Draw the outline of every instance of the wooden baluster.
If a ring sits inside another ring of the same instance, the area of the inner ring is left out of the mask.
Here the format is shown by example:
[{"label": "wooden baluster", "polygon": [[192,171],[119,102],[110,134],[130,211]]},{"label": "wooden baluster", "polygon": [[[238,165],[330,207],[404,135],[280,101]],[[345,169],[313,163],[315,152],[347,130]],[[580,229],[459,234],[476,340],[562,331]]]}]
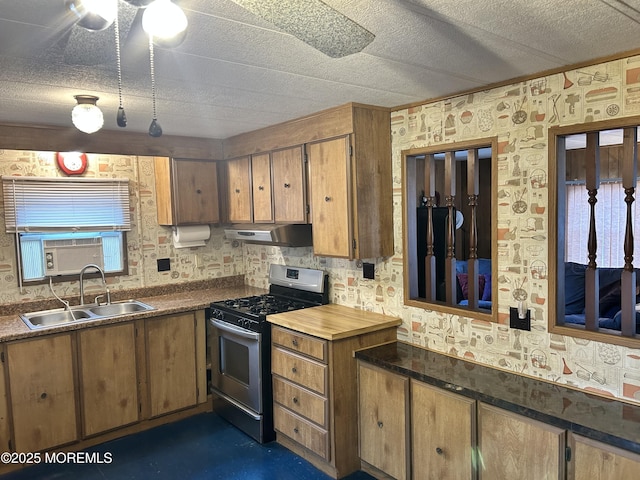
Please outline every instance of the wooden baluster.
[{"label": "wooden baluster", "polygon": [[477,205],[479,190],[479,168],[478,153],[477,149],[470,149],[467,153],[467,188],[468,202],[471,212],[469,223],[469,256],[467,264],[468,266],[468,297],[469,307],[474,309],[478,308],[478,302],[480,299],[480,294],[478,286],[477,232]]},{"label": "wooden baluster", "polygon": [[624,266],[621,278],[621,335],[626,336],[634,336],[636,314],[635,310],[636,296],[636,275],[633,265],[633,258],[634,244],[632,207],[637,179],[637,127],[628,127],[624,129],[623,142],[622,175],[622,182],[625,193],[626,213],[626,219],[624,243]]},{"label": "wooden baluster", "polygon": [[585,274],[585,329],[593,331],[598,331],[599,305],[599,274],[597,270],[597,248],[595,208],[600,179],[599,140],[599,132],[589,132],[586,138],[585,164],[586,170],[586,187],[588,192],[590,208],[590,220],[587,247],[588,253],[588,265]]},{"label": "wooden baluster", "polygon": [[444,188],[445,192],[445,205],[448,209],[446,244],[445,273],[446,300],[448,304],[453,305],[457,304],[456,273],[455,244],[455,206],[456,187],[455,152],[449,151],[445,153],[445,183]]},{"label": "wooden baluster", "polygon": [[425,296],[427,301],[436,301],[436,261],[434,252],[433,208],[435,205],[435,159],[433,154],[425,156],[424,180],[427,212],[426,252],[425,261]]}]

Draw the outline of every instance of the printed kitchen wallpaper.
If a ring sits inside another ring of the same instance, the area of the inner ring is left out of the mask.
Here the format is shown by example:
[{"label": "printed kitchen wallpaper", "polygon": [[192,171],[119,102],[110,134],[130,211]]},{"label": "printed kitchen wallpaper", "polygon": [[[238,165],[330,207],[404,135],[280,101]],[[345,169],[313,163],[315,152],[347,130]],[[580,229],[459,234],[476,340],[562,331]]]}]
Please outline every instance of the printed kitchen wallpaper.
[{"label": "printed kitchen wallpaper", "polygon": [[[94,178],[128,178],[130,182],[130,198],[132,213],[132,230],[127,233],[129,276],[107,277],[111,291],[166,285],[242,274],[241,248],[234,247],[225,239],[222,228],[211,228],[211,236],[204,247],[180,249],[173,248],[172,228],[157,225],[156,200],[153,157],[124,156],[88,154],[88,171],[83,175]],[[0,277],[2,287],[0,291],[0,309],[3,304],[53,298],[47,285],[28,286],[20,293],[16,272],[15,235],[5,233],[3,199],[0,195]],[[52,177],[63,176],[55,165],[55,152],[16,151],[0,150],[0,175]],[[54,289],[59,296],[79,295],[79,281],[54,283]],[[166,272],[157,272],[157,258],[170,258],[171,270]],[[87,280],[87,291],[100,286],[99,280]]]},{"label": "printed kitchen wallpaper", "polygon": [[[548,127],[602,120],[640,114],[640,60],[639,56],[614,61],[393,112],[391,118],[394,204],[395,254],[393,258],[377,259],[375,280],[366,280],[355,262],[313,256],[311,250],[245,245],[246,283],[265,287],[268,265],[272,262],[326,269],[330,275],[332,302],[401,317],[403,322],[398,335],[399,339],[502,369],[640,403],[640,350],[549,334],[547,326],[549,283],[547,276],[549,208],[547,134]],[[532,310],[531,332],[512,329],[502,324],[477,323],[464,316],[438,313],[403,305],[402,261],[401,150],[498,135],[498,246],[499,296],[497,300],[500,317],[507,318],[509,307],[517,305],[516,296],[526,296],[528,308]]]}]

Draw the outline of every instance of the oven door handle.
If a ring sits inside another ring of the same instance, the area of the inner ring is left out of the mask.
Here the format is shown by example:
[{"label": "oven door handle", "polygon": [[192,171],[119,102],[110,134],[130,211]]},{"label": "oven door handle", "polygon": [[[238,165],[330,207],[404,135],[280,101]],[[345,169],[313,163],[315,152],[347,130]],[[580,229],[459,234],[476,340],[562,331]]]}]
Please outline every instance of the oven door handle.
[{"label": "oven door handle", "polygon": [[234,326],[234,325],[221,321],[217,319],[210,319],[211,323],[216,327],[223,331],[238,335],[244,338],[254,340],[258,340],[261,334],[247,330],[243,328]]}]

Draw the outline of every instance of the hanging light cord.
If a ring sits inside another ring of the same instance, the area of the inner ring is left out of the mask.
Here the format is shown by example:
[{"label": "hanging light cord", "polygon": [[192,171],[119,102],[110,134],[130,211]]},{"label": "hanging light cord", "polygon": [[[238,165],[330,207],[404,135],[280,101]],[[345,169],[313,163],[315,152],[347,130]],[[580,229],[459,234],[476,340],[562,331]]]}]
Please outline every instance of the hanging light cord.
[{"label": "hanging light cord", "polygon": [[149,34],[149,42],[150,64],[151,86],[152,90],[152,94],[153,120],[157,120],[156,103],[156,90],[155,79],[154,56],[154,51],[153,36]]},{"label": "hanging light cord", "polygon": [[122,81],[121,60],[120,41],[119,20],[119,16],[117,12],[115,19],[114,26],[115,33],[116,53],[118,84],[119,106],[121,108],[123,107],[122,96]]}]

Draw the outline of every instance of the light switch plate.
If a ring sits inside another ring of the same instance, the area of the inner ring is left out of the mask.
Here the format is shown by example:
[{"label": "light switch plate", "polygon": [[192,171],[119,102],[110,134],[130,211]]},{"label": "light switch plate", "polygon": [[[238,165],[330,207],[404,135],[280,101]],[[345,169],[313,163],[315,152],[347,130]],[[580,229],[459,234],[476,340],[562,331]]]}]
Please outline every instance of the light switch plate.
[{"label": "light switch plate", "polygon": [[526,314],[524,319],[519,318],[518,309],[517,307],[510,307],[510,327],[512,328],[529,331],[531,330],[531,312],[528,308],[526,311]]},{"label": "light switch plate", "polygon": [[368,279],[374,279],[375,277],[375,265],[372,263],[363,263],[363,278]]}]

